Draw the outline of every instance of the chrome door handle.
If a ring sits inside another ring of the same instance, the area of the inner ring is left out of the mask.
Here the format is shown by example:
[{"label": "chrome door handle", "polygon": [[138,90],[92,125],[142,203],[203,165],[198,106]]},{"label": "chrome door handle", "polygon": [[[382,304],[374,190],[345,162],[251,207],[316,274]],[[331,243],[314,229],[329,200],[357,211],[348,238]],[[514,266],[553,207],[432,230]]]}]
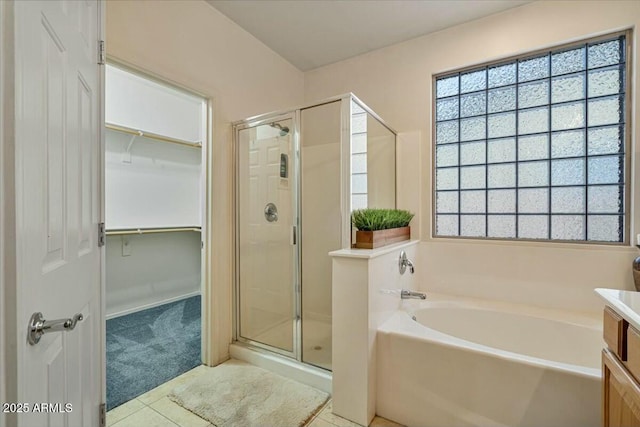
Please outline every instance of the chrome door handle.
[{"label": "chrome door handle", "polygon": [[41,312],[37,312],[32,314],[29,324],[28,339],[29,344],[34,345],[38,343],[44,333],[63,331],[69,331],[73,330],[78,322],[83,320],[83,315],[79,313],[68,319],[60,319],[49,321],[45,320]]}]

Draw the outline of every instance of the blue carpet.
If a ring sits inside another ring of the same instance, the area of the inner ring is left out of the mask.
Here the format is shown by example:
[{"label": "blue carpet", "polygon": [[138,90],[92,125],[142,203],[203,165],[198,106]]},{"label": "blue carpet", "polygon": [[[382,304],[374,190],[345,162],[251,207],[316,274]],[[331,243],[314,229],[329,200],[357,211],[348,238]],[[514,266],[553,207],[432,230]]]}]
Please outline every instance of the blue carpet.
[{"label": "blue carpet", "polygon": [[201,299],[199,295],[112,319],[106,321],[106,342],[107,410],[110,410],[201,364]]}]

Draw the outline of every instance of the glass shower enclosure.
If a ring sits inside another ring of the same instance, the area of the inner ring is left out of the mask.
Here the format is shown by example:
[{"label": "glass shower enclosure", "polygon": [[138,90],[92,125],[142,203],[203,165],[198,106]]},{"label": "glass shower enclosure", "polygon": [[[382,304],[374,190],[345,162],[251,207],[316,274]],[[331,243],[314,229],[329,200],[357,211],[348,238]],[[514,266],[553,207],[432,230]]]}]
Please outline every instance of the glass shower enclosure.
[{"label": "glass shower enclosure", "polygon": [[331,370],[331,285],[331,261],[328,252],[351,247],[352,233],[350,214],[352,210],[368,207],[394,208],[396,203],[396,133],[383,120],[351,93],[286,112],[270,113],[234,123],[234,143],[236,159],[236,269],[234,338],[239,343],[268,350],[323,369]]}]

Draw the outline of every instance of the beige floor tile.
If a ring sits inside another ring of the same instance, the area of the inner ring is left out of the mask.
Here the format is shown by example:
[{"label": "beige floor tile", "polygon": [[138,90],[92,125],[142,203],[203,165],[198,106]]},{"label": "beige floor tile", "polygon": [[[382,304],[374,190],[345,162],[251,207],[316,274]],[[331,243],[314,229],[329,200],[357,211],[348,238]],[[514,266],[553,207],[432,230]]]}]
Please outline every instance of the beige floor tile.
[{"label": "beige floor tile", "polygon": [[167,382],[171,384],[171,388],[175,388],[176,386],[184,384],[192,380],[198,376],[213,368],[208,367],[204,365],[201,365]]},{"label": "beige floor tile", "polygon": [[181,376],[188,377],[194,377],[192,376],[197,375],[200,373],[205,372],[211,369],[213,369],[212,368],[205,365],[200,365],[188,371],[181,375]]},{"label": "beige floor tile", "polygon": [[181,385],[191,380],[196,376],[210,368],[203,365],[197,367],[153,389],[136,398],[146,405],[149,405],[167,396],[176,386]]},{"label": "beige floor tile", "polygon": [[317,417],[310,422],[312,423],[307,424],[307,427],[336,427],[335,425],[321,418]]},{"label": "beige floor tile", "polygon": [[174,423],[149,407],[145,407],[140,410],[118,422],[113,425],[113,427],[142,427],[140,426],[149,427],[178,427],[178,425]]},{"label": "beige floor tile", "polygon": [[373,420],[369,427],[404,427],[404,426],[395,422],[382,417],[376,416]]},{"label": "beige floor tile", "polygon": [[107,412],[106,417],[107,426],[111,426],[117,422],[145,407],[143,403],[137,399],[133,399]]},{"label": "beige floor tile", "polygon": [[338,427],[359,427],[359,425],[351,421],[336,415],[331,412],[332,407],[327,407],[318,414],[317,418],[320,418]]},{"label": "beige floor tile", "polygon": [[322,413],[323,412],[330,412],[330,414],[333,410],[333,402],[331,398],[319,409],[318,414]]},{"label": "beige floor tile", "polygon": [[210,425],[209,421],[201,418],[172,401],[168,397],[164,397],[150,405],[150,407],[159,413],[182,427],[207,427]]},{"label": "beige floor tile", "polygon": [[174,386],[169,382],[161,385],[139,396],[138,399],[146,405],[149,405],[165,397],[170,393]]}]

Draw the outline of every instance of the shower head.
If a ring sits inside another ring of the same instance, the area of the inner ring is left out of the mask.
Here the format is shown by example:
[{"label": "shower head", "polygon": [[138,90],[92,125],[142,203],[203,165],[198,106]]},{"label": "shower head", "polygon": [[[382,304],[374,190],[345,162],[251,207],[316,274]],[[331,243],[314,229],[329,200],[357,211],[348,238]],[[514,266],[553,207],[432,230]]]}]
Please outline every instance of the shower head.
[{"label": "shower head", "polygon": [[269,126],[276,128],[280,130],[280,136],[286,136],[289,132],[289,128],[285,126],[284,127],[278,123],[272,122],[274,123],[270,123]]}]

